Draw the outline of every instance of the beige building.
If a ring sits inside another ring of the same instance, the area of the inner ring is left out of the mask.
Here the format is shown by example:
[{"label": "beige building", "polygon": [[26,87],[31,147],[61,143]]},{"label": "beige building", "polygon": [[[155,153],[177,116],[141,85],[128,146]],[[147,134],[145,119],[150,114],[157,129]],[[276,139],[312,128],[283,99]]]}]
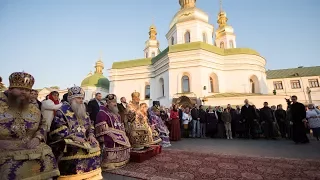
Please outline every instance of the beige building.
[{"label": "beige building", "polygon": [[273,94],[275,89],[276,95],[282,95],[289,96],[296,95],[301,103],[313,103],[320,106],[320,88],[319,84],[320,78],[320,66],[313,67],[301,67],[288,69],[270,70],[267,71],[267,82],[270,95]]}]

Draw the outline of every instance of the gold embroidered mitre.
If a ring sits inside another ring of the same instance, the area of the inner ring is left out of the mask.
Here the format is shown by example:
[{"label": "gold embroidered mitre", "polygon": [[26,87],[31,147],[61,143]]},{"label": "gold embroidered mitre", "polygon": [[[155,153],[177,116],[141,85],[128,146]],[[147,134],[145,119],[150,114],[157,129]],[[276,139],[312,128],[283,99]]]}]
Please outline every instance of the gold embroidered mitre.
[{"label": "gold embroidered mitre", "polygon": [[23,72],[13,72],[9,77],[9,81],[10,85],[9,88],[23,88],[31,90],[33,85],[34,85],[35,80],[33,76],[27,73]]},{"label": "gold embroidered mitre", "polygon": [[140,93],[138,92],[133,92],[131,95],[132,99],[134,97],[140,97]]}]

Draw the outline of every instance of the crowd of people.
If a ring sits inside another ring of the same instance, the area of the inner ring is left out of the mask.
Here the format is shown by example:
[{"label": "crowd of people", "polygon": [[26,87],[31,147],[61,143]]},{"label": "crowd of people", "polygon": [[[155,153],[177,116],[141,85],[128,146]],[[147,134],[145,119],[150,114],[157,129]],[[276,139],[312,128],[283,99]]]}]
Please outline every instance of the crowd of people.
[{"label": "crowd of people", "polygon": [[0,179],[50,179],[58,177],[58,179],[102,179],[102,170],[111,170],[125,166],[129,161],[131,151],[142,151],[155,145],[166,147],[171,147],[170,141],[178,141],[182,138],[250,138],[255,139],[263,137],[267,139],[288,138],[297,143],[308,143],[309,139],[306,134],[312,129],[313,134],[319,141],[320,129],[320,111],[311,103],[307,108],[297,101],[297,97],[293,96],[287,102],[287,110],[283,109],[281,105],[269,107],[266,101],[263,108],[257,109],[246,100],[241,108],[237,106],[235,110],[229,105],[225,109],[221,107],[203,106],[194,105],[193,107],[173,105],[168,109],[155,102],[151,108],[145,103],[140,103],[140,93],[134,91],[131,95],[132,99],[128,104],[125,97],[120,98],[120,104],[115,94],[108,94],[104,99],[99,92],[88,104],[84,102],[84,92],[82,88],[77,86],[71,87],[60,101],[59,93],[55,91],[51,92],[44,101],[40,102],[37,98],[39,93],[31,88],[35,81],[33,76],[24,72],[11,73],[9,78],[10,86],[6,91],[0,93]]},{"label": "crowd of people", "polygon": [[319,140],[320,134],[320,109],[312,104],[305,106],[301,103],[297,102],[297,97],[292,95],[291,101],[287,99],[287,108],[285,111],[281,104],[276,106],[269,107],[268,102],[264,102],[263,108],[257,109],[255,105],[250,105],[248,100],[246,99],[242,107],[238,106],[234,109],[229,103],[226,108],[218,106],[214,107],[210,106],[206,107],[197,104],[192,107],[177,107],[177,105],[173,105],[169,108],[162,108],[164,109],[161,114],[168,114],[167,116],[163,116],[170,131],[171,141],[180,140],[180,136],[187,138],[204,138],[208,137],[213,138],[225,138],[229,139],[238,138],[254,139],[263,138],[276,140],[280,138],[291,139],[297,143],[308,143],[310,139],[305,135],[311,132],[317,140]]}]

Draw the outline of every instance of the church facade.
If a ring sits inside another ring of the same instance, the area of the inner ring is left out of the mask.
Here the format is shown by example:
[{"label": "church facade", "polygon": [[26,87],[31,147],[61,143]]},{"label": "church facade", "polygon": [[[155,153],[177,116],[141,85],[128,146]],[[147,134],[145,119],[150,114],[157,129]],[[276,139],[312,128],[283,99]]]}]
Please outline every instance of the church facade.
[{"label": "church facade", "polygon": [[[267,73],[272,74],[272,71],[265,71],[266,62],[265,58],[252,48],[237,48],[236,37],[233,27],[228,24],[228,20],[226,12],[220,7],[217,22],[219,27],[215,30],[213,25],[209,23],[209,18],[207,14],[200,9],[196,7],[196,0],[178,0],[181,8],[174,16],[169,26],[169,30],[166,35],[168,47],[162,51],[159,50],[159,43],[157,39],[157,31],[155,26],[151,25],[149,29],[149,38],[145,43],[144,58],[126,61],[114,62],[111,69],[109,69],[110,88],[110,92],[117,94],[118,97],[125,97],[131,99],[130,94],[135,91],[140,93],[140,97],[141,101],[151,105],[153,101],[159,101],[161,105],[169,106],[173,103],[177,103],[182,104],[182,101],[191,104],[224,105],[228,104],[239,105],[243,104],[243,100],[248,98],[250,102],[260,108],[265,100],[272,104],[285,104],[284,98],[289,98],[292,93],[284,93],[283,90],[275,88],[274,79],[283,77],[273,76],[272,80],[267,80]],[[274,94],[273,89],[279,92]]]},{"label": "church facade", "polygon": [[[114,92],[119,96],[123,96],[127,97],[134,91],[140,92],[142,101],[160,101],[161,104],[168,105],[172,103],[173,99],[178,98],[183,95],[191,98],[195,98],[199,101],[216,93],[250,93],[267,94],[268,92],[265,67],[266,63],[265,59],[255,50],[247,48],[237,48],[236,43],[236,37],[231,26],[227,24],[228,19],[225,12],[221,9],[218,15],[218,23],[219,27],[215,32],[213,25],[209,24],[209,18],[207,14],[196,7],[196,1],[184,0],[186,1],[179,1],[181,8],[173,18],[170,24],[170,28],[166,36],[169,46],[163,51],[159,52],[159,43],[156,38],[157,34],[156,28],[153,24],[149,30],[149,38],[146,42],[144,58],[130,61],[115,62],[109,72],[110,76],[110,92]],[[216,38],[212,39],[214,33]],[[230,82],[231,77],[234,81]]]}]

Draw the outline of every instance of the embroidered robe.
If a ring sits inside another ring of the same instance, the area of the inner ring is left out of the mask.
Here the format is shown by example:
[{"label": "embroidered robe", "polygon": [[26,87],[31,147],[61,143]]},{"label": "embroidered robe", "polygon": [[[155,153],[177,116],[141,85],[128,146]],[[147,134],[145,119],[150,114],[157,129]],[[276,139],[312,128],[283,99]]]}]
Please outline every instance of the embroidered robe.
[{"label": "embroidered robe", "polygon": [[169,131],[165,124],[164,123],[160,116],[158,116],[151,110],[149,110],[149,116],[150,116],[149,120],[150,124],[152,124],[153,125],[155,129],[158,133],[162,141],[161,144],[163,147],[167,147],[171,145],[169,135]]},{"label": "embroidered robe", "polygon": [[105,107],[101,106],[98,114],[97,115],[95,128],[96,132],[96,136],[98,140],[102,145],[103,149],[102,161],[101,166],[103,170],[111,170],[125,166],[129,162],[130,156],[130,150],[131,146],[128,138],[125,131],[124,125],[121,120],[121,116],[119,114],[115,114]]},{"label": "embroidered robe", "polygon": [[[59,169],[61,174],[60,179],[76,178],[81,179],[102,179],[100,164],[100,156],[101,152],[98,144],[89,143],[88,138],[90,134],[94,135],[94,128],[92,124],[88,115],[83,119],[77,118],[71,107],[69,103],[65,102],[57,112],[54,118],[52,123],[51,128],[49,135],[50,140],[50,144],[56,157],[57,157]],[[74,136],[82,138],[87,141],[84,143],[77,142],[73,140]]]},{"label": "embroidered robe", "polygon": [[41,142],[35,149],[27,149],[27,143],[33,138],[38,137],[43,140],[46,126],[45,119],[42,118],[40,110],[32,104],[29,104],[28,108],[21,112],[17,112],[9,107],[7,101],[8,103],[7,94],[0,92],[0,169],[0,179],[6,180],[41,179],[48,179],[60,175],[54,156],[50,147],[43,142]]},{"label": "embroidered robe", "polygon": [[144,149],[142,148],[152,145],[150,144],[154,144],[152,135],[152,131],[148,123],[147,117],[141,114],[139,110],[139,105],[134,104],[130,102],[127,107],[127,111],[125,123],[129,123],[126,125],[126,129],[128,136],[129,140],[131,144],[132,148],[137,149]]}]

